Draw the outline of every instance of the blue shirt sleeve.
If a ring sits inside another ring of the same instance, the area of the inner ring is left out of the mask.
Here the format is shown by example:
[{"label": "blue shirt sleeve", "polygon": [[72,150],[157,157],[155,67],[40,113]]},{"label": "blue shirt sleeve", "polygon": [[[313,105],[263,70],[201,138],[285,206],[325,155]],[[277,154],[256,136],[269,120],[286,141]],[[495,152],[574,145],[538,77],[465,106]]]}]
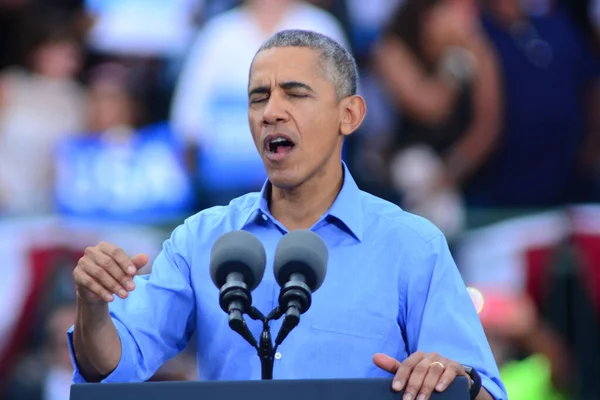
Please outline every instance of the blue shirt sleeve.
[{"label": "blue shirt sleeve", "polygon": [[425,246],[415,250],[415,257],[407,283],[407,301],[405,313],[405,327],[409,354],[419,351],[438,353],[442,356],[464,365],[469,365],[478,371],[482,379],[482,384],[496,400],[507,399],[506,390],[501,380],[499,371],[495,361],[478,315],[450,252],[444,236],[440,233],[428,241]]},{"label": "blue shirt sleeve", "polygon": [[[120,361],[116,369],[102,381],[107,383],[147,381],[163,363],[176,355],[185,348],[195,328],[195,300],[190,281],[189,257],[191,253],[193,237],[189,218],[186,223],[176,228],[170,238],[164,243],[163,248],[153,265],[151,274],[135,277],[136,288],[127,299],[116,298],[109,306],[109,311],[121,341],[122,353]],[[73,326],[68,333],[68,343],[74,367],[73,383],[84,383],[85,379],[80,373],[75,360],[72,340]]]}]

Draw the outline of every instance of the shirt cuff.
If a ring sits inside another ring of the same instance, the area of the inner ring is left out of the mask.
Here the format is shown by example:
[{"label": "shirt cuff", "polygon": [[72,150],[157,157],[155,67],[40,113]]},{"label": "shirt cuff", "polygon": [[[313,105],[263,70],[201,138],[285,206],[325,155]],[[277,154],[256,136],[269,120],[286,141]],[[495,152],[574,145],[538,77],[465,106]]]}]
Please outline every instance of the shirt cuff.
[{"label": "shirt cuff", "polygon": [[504,389],[500,388],[497,383],[496,383],[486,375],[480,374],[482,381],[482,388],[485,388],[490,395],[496,400],[507,400],[508,398],[506,393]]},{"label": "shirt cuff", "polygon": [[[135,382],[139,381],[136,372],[137,370],[134,352],[136,351],[137,347],[126,327],[120,322],[113,318],[113,322],[116,328],[122,346],[121,358],[117,366],[113,372],[100,382],[103,383],[112,383]],[[72,380],[74,384],[84,383],[88,383],[81,374],[76,361],[73,343],[73,336],[74,326],[72,326],[67,333],[68,345],[72,363],[74,368],[73,376]]]}]

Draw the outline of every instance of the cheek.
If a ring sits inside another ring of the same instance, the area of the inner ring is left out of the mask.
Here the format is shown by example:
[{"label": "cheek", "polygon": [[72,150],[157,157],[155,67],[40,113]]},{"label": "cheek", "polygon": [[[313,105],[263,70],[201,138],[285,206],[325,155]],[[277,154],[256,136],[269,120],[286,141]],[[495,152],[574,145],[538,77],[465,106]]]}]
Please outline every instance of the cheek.
[{"label": "cheek", "polygon": [[332,118],[324,115],[321,113],[317,112],[311,115],[318,115],[318,118],[306,118],[303,125],[300,121],[298,127],[302,136],[304,146],[310,156],[315,156],[322,155],[329,152],[337,143],[337,128],[339,127],[332,122],[336,121]]},{"label": "cheek", "polygon": [[253,138],[255,142],[260,139],[262,126],[262,119],[257,118],[253,116],[251,112],[250,111],[248,121],[250,130]]}]

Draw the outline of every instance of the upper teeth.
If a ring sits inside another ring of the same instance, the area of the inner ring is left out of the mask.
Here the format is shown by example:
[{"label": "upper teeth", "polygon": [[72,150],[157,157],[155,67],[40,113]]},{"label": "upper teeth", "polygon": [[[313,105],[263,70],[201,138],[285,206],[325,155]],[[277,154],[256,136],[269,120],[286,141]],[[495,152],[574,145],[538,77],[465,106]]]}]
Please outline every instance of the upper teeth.
[{"label": "upper teeth", "polygon": [[288,140],[282,137],[278,137],[278,138],[271,140],[270,143],[275,144],[285,142]]}]

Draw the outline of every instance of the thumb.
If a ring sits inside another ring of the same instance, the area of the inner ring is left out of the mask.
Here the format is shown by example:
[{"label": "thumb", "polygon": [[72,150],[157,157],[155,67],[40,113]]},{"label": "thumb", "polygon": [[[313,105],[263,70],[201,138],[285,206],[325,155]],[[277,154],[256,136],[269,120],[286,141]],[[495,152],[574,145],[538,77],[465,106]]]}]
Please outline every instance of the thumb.
[{"label": "thumb", "polygon": [[148,263],[149,259],[148,255],[142,253],[134,256],[130,259],[131,261],[138,270],[143,267]]},{"label": "thumb", "polygon": [[394,358],[387,355],[380,353],[376,353],[373,358],[373,361],[375,365],[384,370],[393,374],[397,372],[400,366],[400,362]]}]

